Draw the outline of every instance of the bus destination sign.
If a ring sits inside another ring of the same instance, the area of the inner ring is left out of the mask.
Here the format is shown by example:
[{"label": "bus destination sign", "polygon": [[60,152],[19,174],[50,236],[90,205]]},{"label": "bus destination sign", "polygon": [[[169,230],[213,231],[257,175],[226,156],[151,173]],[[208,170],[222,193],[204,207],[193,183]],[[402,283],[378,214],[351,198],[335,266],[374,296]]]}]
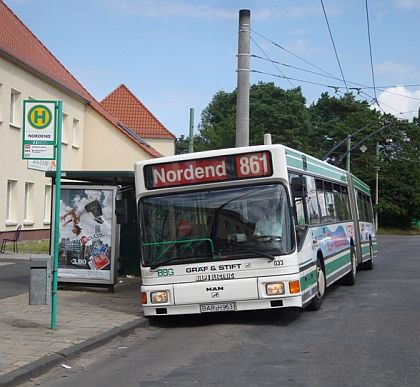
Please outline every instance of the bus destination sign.
[{"label": "bus destination sign", "polygon": [[253,178],[272,176],[272,168],[271,153],[268,151],[257,152],[219,156],[208,158],[158,164],[152,164],[146,165],[144,171],[146,188],[151,189],[198,184]]}]

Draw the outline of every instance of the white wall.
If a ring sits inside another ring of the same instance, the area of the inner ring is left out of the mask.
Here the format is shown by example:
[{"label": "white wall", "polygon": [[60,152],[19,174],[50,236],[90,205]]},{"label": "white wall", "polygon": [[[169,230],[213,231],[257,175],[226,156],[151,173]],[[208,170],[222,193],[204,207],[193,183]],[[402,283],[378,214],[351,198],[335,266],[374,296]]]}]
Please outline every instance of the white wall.
[{"label": "white wall", "polygon": [[148,143],[160,153],[164,156],[170,156],[175,154],[175,139],[152,139],[148,138],[146,139],[145,139]]},{"label": "white wall", "polygon": [[[48,83],[37,78],[28,72],[0,57],[0,166],[0,231],[7,231],[15,229],[17,224],[23,224],[23,230],[42,229],[49,228],[49,219],[44,219],[45,186],[51,184],[50,179],[45,178],[44,172],[27,169],[27,161],[22,160],[22,141],[23,101],[30,98],[44,100],[63,100],[63,111],[70,123],[75,119],[79,121],[79,146],[73,146],[71,136],[68,136],[68,143],[62,146],[62,168],[79,170],[82,166],[82,159],[84,118],[85,104],[60,91]],[[10,111],[11,89],[20,93],[17,108],[17,123],[10,125]],[[15,208],[13,215],[7,220],[7,189],[8,181],[16,182],[12,200]],[[32,183],[26,186],[30,187],[28,219],[24,219],[25,205],[25,183]]]},{"label": "white wall", "polygon": [[83,157],[83,169],[97,171],[110,171],[114,170],[133,171],[135,162],[141,160],[149,159],[153,157],[143,150],[127,136],[95,111],[91,107],[87,107],[85,119],[86,121]]}]

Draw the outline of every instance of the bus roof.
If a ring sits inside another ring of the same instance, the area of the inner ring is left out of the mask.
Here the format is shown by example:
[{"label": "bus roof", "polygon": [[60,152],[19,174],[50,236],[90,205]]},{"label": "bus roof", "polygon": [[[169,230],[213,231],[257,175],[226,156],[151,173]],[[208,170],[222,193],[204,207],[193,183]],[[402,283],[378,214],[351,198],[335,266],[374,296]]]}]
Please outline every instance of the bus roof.
[{"label": "bus roof", "polygon": [[[267,150],[272,151],[277,150],[281,153],[285,154],[288,168],[298,172],[307,173],[316,176],[325,178],[334,181],[346,184],[348,183],[348,176],[346,171],[319,159],[299,151],[280,144],[275,144],[271,145],[262,145],[214,150],[163,157],[156,159],[144,160],[136,162],[136,168],[151,164],[161,164],[198,159],[214,157],[229,154],[229,155],[250,152]],[[352,175],[352,180],[354,187],[367,194],[370,195],[370,190],[369,186],[359,179]]]},{"label": "bus roof", "polygon": [[352,179],[353,187],[366,194],[369,196],[371,195],[370,188],[368,185],[358,178],[356,176],[352,175]]},{"label": "bus roof", "polygon": [[347,172],[324,161],[318,159],[296,150],[286,147],[286,158],[288,167],[294,170],[301,172],[308,173],[318,176],[344,183],[348,182],[347,176]]}]

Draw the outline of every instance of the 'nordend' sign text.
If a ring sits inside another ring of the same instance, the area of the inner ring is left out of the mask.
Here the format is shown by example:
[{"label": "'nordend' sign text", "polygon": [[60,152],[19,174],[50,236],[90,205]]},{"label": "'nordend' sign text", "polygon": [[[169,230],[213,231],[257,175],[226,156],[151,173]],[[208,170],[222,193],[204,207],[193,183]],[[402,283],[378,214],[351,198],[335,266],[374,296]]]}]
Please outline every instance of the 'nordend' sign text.
[{"label": "'nordend' sign text", "polygon": [[261,177],[271,176],[272,172],[271,154],[267,151],[215,157],[211,158],[189,160],[158,164],[145,165],[146,188],[150,189],[197,184]]}]

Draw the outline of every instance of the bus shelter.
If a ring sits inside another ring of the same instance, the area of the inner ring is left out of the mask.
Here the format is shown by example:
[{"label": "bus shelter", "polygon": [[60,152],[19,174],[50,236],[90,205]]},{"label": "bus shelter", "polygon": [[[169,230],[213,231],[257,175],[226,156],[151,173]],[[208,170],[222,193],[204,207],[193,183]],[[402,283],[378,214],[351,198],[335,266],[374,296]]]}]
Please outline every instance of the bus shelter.
[{"label": "bus shelter", "polygon": [[[140,261],[134,175],[133,171],[62,171],[61,176],[60,206],[58,283],[74,283],[113,287],[119,275],[140,275]],[[48,171],[45,176],[51,178],[53,186],[50,241],[52,241],[55,233],[54,226],[55,222],[54,215],[56,176],[56,171]]]}]

